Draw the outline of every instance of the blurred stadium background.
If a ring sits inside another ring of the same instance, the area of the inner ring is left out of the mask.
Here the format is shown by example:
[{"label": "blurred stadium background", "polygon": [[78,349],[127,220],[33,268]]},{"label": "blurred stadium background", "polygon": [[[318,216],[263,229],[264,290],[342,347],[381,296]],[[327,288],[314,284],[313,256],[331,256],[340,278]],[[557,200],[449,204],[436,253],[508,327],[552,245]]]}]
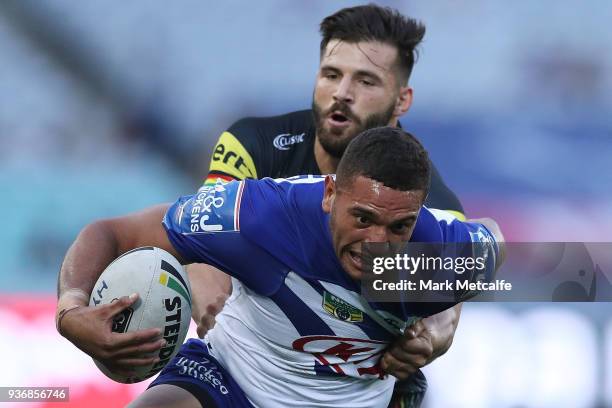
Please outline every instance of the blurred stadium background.
[{"label": "blurred stadium background", "polygon": [[[225,2],[140,0],[129,1],[7,0],[0,2],[0,184],[2,227],[0,231],[0,349],[4,352],[1,386],[71,386],[71,406],[118,406],[132,399],[145,385],[122,386],[105,379],[89,359],[56,334],[53,324],[56,274],[65,251],[82,226],[95,218],[124,213],[158,202],[170,201],[197,188],[205,175],[213,145],[220,132],[242,116],[271,115],[309,107],[318,60],[318,23],[324,16],[356,2],[229,1]],[[518,2],[441,0],[379,2],[425,21],[428,30],[412,79],[416,102],[401,123],[423,141],[449,185],[459,194],[469,215],[496,217],[510,241],[612,241],[612,9],[612,3],[603,0]],[[612,320],[609,304],[467,304],[451,351],[426,369],[431,384],[426,407],[612,407]]]}]

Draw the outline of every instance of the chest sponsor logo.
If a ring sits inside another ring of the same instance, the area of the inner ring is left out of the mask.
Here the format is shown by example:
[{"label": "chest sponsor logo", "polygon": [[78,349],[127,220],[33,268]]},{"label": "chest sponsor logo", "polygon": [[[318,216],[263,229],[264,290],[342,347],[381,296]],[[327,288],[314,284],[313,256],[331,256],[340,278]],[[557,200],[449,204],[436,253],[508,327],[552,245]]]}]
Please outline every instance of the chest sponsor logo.
[{"label": "chest sponsor logo", "polygon": [[280,134],[274,138],[273,143],[274,147],[280,150],[289,150],[291,146],[298,143],[302,143],[304,140],[305,133],[297,135],[287,134]]},{"label": "chest sponsor logo", "polygon": [[332,316],[340,320],[353,323],[362,322],[363,320],[363,312],[342,299],[324,290],[323,299],[323,309]]},{"label": "chest sponsor logo", "polygon": [[304,352],[311,353],[321,365],[328,366],[335,372],[342,375],[365,376],[371,376],[383,378],[384,374],[379,364],[380,358],[388,345],[388,342],[376,340],[340,337],[321,335],[319,336],[308,336],[302,337],[294,341],[292,345],[295,350]]}]

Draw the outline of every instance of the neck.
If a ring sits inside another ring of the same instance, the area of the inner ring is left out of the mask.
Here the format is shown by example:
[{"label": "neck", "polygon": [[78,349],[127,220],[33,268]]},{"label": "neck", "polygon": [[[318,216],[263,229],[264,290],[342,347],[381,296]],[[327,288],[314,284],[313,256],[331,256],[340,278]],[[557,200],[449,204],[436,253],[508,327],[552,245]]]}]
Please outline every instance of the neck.
[{"label": "neck", "polygon": [[323,148],[319,141],[318,137],[315,137],[315,141],[314,152],[316,163],[322,175],[335,173],[339,162],[339,159],[332,156]]}]

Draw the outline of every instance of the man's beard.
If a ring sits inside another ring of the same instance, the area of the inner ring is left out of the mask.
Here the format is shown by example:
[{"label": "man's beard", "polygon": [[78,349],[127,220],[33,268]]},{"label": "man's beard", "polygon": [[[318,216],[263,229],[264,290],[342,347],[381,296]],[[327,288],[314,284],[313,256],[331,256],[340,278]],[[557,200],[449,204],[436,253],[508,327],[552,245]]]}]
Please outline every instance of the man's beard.
[{"label": "man's beard", "polygon": [[[354,114],[349,106],[341,102],[335,102],[330,109],[324,112],[319,105],[315,102],[313,97],[312,108],[316,129],[316,133],[320,143],[324,150],[333,157],[340,159],[351,140],[363,131],[376,127],[387,126],[392,118],[395,107],[395,102],[391,103],[388,108],[381,112],[374,113],[367,116],[362,120]],[[324,129],[324,123],[330,112],[339,111],[351,121],[357,127],[349,133],[343,135],[342,132],[347,132],[346,128],[336,132],[331,129]]]}]

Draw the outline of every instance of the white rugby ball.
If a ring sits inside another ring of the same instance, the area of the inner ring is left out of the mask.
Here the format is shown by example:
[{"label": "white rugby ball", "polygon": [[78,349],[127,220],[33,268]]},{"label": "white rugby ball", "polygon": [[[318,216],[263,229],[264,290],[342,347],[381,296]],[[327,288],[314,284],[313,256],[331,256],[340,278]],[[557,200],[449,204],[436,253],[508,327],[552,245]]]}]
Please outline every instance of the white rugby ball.
[{"label": "white rugby ball", "polygon": [[109,378],[122,383],[132,383],[142,381],[158,373],[175,355],[184,341],[190,324],[191,314],[191,289],[187,275],[182,265],[168,252],[156,247],[141,247],[125,253],[110,264],[101,275],[95,285],[91,295],[89,305],[96,306],[110,303],[133,293],[139,293],[139,299],[132,305],[114,318],[112,331],[122,333],[151,328],[160,328],[167,344],[157,352],[160,361],[149,366],[134,367],[135,375],[128,377],[121,376],[111,372],[99,361],[94,360],[99,369]]}]

